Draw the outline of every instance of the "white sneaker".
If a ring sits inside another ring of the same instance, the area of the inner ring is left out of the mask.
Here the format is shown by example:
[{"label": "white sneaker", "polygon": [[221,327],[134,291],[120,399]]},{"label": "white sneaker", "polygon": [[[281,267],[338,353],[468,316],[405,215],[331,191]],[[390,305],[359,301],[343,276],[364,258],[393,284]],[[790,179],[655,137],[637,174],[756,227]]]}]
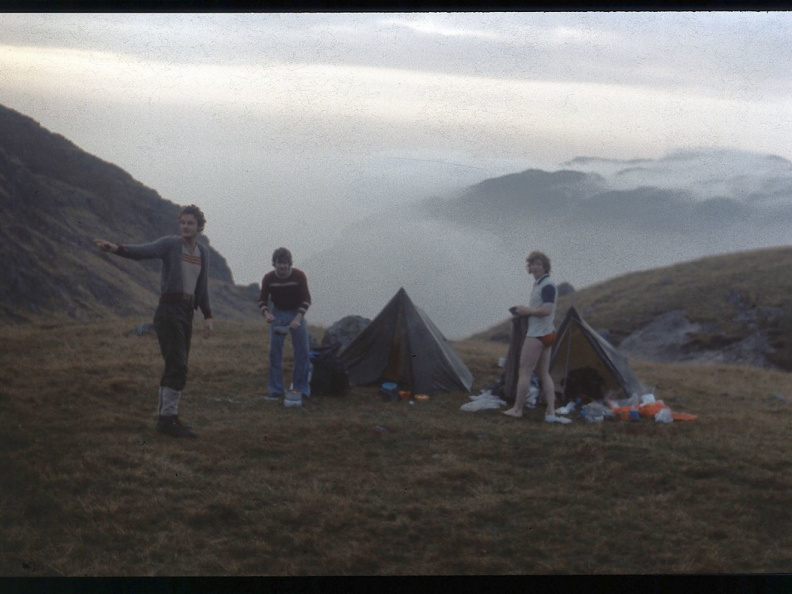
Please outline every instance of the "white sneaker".
[{"label": "white sneaker", "polygon": [[544,418],[545,422],[555,423],[568,424],[572,422],[570,419],[554,415],[550,415],[546,414]]}]

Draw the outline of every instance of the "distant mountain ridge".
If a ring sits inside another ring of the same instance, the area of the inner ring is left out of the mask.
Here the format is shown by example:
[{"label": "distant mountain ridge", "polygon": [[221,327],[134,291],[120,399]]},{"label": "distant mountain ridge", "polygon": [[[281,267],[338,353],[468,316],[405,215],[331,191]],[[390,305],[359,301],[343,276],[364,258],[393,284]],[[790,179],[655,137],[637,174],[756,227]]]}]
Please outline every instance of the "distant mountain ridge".
[{"label": "distant mountain ridge", "polygon": [[[159,294],[159,261],[135,262],[99,252],[91,241],[98,237],[122,243],[146,243],[159,237],[178,233],[177,217],[179,206],[162,198],[153,190],[142,185],[120,168],[87,153],[60,135],[49,132],[32,119],[0,105],[0,298],[0,320],[28,320],[32,316],[47,315],[92,318],[110,315],[133,316],[151,316]],[[212,248],[207,237],[199,239],[210,249],[210,279],[213,289],[213,310],[221,316],[242,319],[256,314],[254,287],[237,287],[224,257]],[[206,228],[211,231],[211,219]]]},{"label": "distant mountain ridge", "polygon": [[[628,162],[588,159],[566,163],[569,168],[549,172],[535,169],[485,180],[452,197],[432,199],[392,211],[351,228],[337,244],[308,262],[313,284],[324,287],[324,295],[312,309],[312,316],[330,320],[352,313],[369,316],[378,313],[372,303],[383,304],[402,285],[446,334],[460,339],[498,321],[510,305],[526,302],[531,283],[524,270],[524,258],[531,250],[542,250],[552,258],[554,278],[581,288],[627,272],[650,269],[714,254],[731,253],[792,243],[792,163],[777,156],[732,151],[702,150],[677,152],[663,159]],[[367,293],[351,297],[346,276],[333,273],[337,262],[354,262],[354,270],[347,272],[358,283],[367,282]],[[636,165],[652,175],[635,177]]]},{"label": "distant mountain ridge", "polygon": [[641,159],[625,160],[579,157],[563,163],[562,168],[599,175],[607,179],[608,186],[614,190],[632,189],[651,186],[666,189],[685,189],[693,199],[728,198],[758,206],[787,205],[792,191],[792,163],[781,156],[728,149],[686,149],[672,152],[659,159]]}]

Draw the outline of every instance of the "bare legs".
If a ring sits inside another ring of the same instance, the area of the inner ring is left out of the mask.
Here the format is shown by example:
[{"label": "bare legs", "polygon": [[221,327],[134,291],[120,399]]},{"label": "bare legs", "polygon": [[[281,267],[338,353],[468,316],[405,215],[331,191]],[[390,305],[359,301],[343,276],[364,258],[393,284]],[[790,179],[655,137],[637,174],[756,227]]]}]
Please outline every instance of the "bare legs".
[{"label": "bare legs", "polygon": [[538,373],[542,388],[541,393],[546,403],[546,415],[555,415],[555,389],[554,382],[549,371],[552,347],[544,347],[539,363]]},{"label": "bare legs", "polygon": [[526,337],[521,350],[518,381],[514,406],[503,413],[513,417],[521,417],[530,387],[532,373],[536,368],[542,387],[542,394],[547,404],[546,415],[555,415],[555,409],[554,384],[549,372],[551,347],[545,347],[538,338]]}]

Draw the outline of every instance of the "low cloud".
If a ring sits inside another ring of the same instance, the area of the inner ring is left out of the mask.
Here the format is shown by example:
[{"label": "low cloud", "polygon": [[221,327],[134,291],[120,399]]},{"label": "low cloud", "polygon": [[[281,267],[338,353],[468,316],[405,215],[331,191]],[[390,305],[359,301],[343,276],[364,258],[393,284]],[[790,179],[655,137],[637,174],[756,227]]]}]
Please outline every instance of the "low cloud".
[{"label": "low cloud", "polygon": [[[779,204],[789,204],[792,193],[792,162],[778,156],[728,149],[701,148],[674,151],[658,159],[623,160],[594,158],[578,158],[561,164],[561,168],[601,175],[612,189],[629,190],[647,186],[669,189],[685,189],[692,198],[702,200],[723,197],[760,206],[775,206]],[[764,200],[757,204],[757,194],[778,195],[778,200]]]}]

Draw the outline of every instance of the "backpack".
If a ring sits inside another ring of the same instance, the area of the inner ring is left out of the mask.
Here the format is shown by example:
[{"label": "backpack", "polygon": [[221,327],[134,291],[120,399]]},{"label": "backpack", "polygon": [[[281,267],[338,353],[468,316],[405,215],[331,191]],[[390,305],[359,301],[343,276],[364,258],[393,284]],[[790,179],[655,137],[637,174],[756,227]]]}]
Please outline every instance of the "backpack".
[{"label": "backpack", "polygon": [[337,353],[341,346],[341,342],[329,346],[316,349],[310,353],[312,367],[310,386],[312,395],[342,395],[348,392],[350,387],[346,368],[337,357]]}]

